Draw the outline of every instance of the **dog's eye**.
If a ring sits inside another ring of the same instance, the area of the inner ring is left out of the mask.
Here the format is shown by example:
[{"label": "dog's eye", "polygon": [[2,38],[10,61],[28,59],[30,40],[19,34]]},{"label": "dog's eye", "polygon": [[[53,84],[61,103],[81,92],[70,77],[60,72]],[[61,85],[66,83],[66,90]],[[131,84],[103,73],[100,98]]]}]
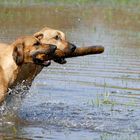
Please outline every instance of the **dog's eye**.
[{"label": "dog's eye", "polygon": [[61,40],[60,36],[56,35],[55,38],[57,40]]},{"label": "dog's eye", "polygon": [[32,45],[37,49],[40,47],[40,43],[38,42],[36,42]]},{"label": "dog's eye", "polygon": [[39,45],[41,44],[39,42],[35,42],[34,45],[34,46]]}]

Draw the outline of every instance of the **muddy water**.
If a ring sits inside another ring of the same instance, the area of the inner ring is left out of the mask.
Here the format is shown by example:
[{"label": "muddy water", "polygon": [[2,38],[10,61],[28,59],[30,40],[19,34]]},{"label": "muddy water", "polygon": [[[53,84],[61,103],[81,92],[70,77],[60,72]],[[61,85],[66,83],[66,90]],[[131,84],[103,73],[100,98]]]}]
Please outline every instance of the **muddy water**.
[{"label": "muddy water", "polygon": [[17,88],[18,94],[11,95],[7,102],[1,108],[0,131],[0,139],[37,139],[78,140],[86,140],[101,139],[105,140],[128,139],[139,139],[140,135],[140,65],[140,14],[139,10],[140,6],[135,7],[131,6],[115,7],[99,5],[88,5],[84,6],[76,5],[58,5],[52,4],[50,5],[45,5],[21,7],[5,7],[1,6],[0,11],[0,33],[1,31],[0,41],[9,43],[19,36],[28,35],[32,34],[42,28],[48,26],[59,29],[65,32],[69,40],[80,46],[95,44],[102,44],[105,48],[105,52],[104,54],[68,59],[68,63],[65,65],[60,65],[53,62],[51,66],[43,69],[43,70],[36,78],[28,94],[23,97],[23,93],[26,88],[22,86]]}]

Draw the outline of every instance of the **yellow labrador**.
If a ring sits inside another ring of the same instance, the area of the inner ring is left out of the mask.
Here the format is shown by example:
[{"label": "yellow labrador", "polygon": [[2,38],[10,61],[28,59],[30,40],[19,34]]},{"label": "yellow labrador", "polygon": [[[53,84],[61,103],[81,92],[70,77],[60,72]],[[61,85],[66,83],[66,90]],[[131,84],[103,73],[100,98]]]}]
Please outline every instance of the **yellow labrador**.
[{"label": "yellow labrador", "polygon": [[[50,65],[50,59],[49,61],[50,55],[51,55],[55,52],[56,48],[56,46],[55,45],[51,45],[41,44],[38,39],[32,36],[26,36],[28,37],[23,37],[18,39],[10,45],[6,44],[0,44],[0,103],[4,100],[7,94],[7,92],[8,88],[18,84],[16,83],[24,80],[30,81],[28,82],[31,83],[33,79],[39,72],[42,68],[42,67]],[[27,71],[25,65],[28,64],[32,64],[30,63],[34,64],[34,67],[27,67]],[[40,66],[40,70],[39,68]]]},{"label": "yellow labrador", "polygon": [[69,58],[74,57],[87,55],[94,54],[99,54],[104,52],[104,47],[100,46],[102,45],[97,45],[93,46],[83,47],[77,48],[74,44],[70,43],[66,40],[66,36],[65,35],[62,31],[53,29],[48,27],[46,27],[42,29],[34,34],[35,37],[39,39],[41,43],[48,44],[52,44],[57,46],[57,48],[54,54],[51,59],[58,63],[62,64],[66,63],[66,62],[65,58]]},{"label": "yellow labrador", "polygon": [[[73,43],[71,43],[68,41],[67,40],[65,35],[62,31],[53,29],[48,27],[46,27],[40,30],[40,31],[35,33],[34,36],[39,39],[41,43],[48,44],[52,44],[57,46],[57,48],[55,52],[56,56],[58,55],[65,56],[67,54],[73,53],[75,51],[76,47]],[[57,58],[56,60],[54,56],[53,60],[58,63],[62,64],[66,63],[66,61],[63,56],[63,58]]]}]

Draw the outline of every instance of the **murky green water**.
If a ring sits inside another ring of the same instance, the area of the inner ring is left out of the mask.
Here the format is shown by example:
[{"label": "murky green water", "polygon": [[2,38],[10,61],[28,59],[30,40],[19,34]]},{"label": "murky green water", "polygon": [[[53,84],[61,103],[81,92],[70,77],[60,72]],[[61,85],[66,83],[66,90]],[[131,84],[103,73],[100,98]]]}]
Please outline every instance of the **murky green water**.
[{"label": "murky green water", "polygon": [[[105,53],[98,55],[81,57],[69,59],[67,65],[61,65],[54,63],[49,67],[44,69],[36,78],[28,94],[21,98],[21,94],[11,95],[7,104],[1,107],[0,129],[0,139],[39,139],[44,140],[48,139],[65,140],[91,140],[95,139],[108,140],[127,140],[140,139],[140,64],[140,5],[130,5],[114,6],[103,4],[97,4],[69,5],[65,4],[59,5],[47,3],[47,4],[34,5],[30,6],[1,6],[0,11],[0,42],[11,42],[19,36],[30,35],[46,26],[62,30],[66,33],[69,40],[80,46],[95,44],[102,44],[105,48]],[[21,86],[18,91],[26,88]]]}]

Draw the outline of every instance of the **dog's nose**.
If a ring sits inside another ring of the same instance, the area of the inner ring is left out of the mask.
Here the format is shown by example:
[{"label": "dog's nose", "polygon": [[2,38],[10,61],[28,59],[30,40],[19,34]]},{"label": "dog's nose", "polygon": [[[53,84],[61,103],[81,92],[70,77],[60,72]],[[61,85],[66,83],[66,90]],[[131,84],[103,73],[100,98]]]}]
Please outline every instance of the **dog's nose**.
[{"label": "dog's nose", "polygon": [[70,49],[73,53],[75,51],[76,47],[74,44],[70,43],[69,42],[70,46]]},{"label": "dog's nose", "polygon": [[50,46],[51,52],[56,52],[54,51],[58,48],[56,47],[58,46],[54,45],[51,44]]}]

